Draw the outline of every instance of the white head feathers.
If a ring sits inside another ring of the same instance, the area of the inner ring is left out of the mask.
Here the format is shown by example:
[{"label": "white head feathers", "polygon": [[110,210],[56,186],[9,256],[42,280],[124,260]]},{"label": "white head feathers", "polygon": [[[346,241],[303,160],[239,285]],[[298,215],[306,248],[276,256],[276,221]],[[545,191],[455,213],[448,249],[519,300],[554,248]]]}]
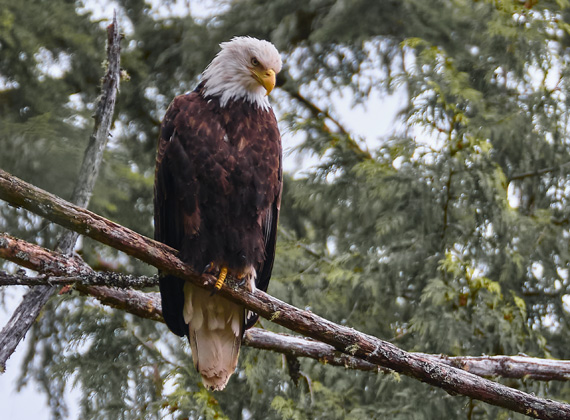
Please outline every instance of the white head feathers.
[{"label": "white head feathers", "polygon": [[272,43],[250,37],[234,37],[231,41],[220,44],[221,50],[211,62],[203,73],[203,78],[205,82],[204,96],[219,96],[222,108],[226,105],[228,101],[242,98],[266,110],[270,107],[266,93],[266,89],[257,76],[260,71],[264,71],[269,75],[271,71],[275,74],[281,70],[282,62],[279,53]]}]

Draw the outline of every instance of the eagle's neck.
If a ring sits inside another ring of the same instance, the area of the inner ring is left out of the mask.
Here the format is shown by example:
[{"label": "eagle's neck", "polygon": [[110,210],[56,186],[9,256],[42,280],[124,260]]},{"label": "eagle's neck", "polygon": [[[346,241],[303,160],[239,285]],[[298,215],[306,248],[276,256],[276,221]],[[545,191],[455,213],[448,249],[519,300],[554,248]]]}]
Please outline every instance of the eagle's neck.
[{"label": "eagle's neck", "polygon": [[203,88],[201,89],[203,97],[215,97],[219,99],[220,106],[223,108],[232,100],[244,100],[266,111],[270,109],[270,105],[265,90],[251,75],[249,70],[238,67],[228,69],[228,63],[222,63],[217,56],[203,73]]}]

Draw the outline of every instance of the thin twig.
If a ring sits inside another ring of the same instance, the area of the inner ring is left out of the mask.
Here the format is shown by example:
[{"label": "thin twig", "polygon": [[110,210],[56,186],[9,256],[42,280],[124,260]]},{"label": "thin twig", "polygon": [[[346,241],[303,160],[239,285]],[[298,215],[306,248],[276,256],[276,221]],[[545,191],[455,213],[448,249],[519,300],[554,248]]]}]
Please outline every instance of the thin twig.
[{"label": "thin twig", "polygon": [[536,176],[544,175],[545,174],[554,172],[563,168],[570,165],[570,161],[560,165],[536,170],[517,174],[512,175],[509,179],[509,181],[518,180]]},{"label": "thin twig", "polygon": [[296,246],[305,250],[308,254],[317,259],[330,263],[331,261],[329,258],[312,249],[310,246],[300,241],[295,240],[292,234],[285,230],[278,227],[278,231],[279,235],[285,236],[285,239],[292,242],[294,241]]},{"label": "thin twig", "polygon": [[454,174],[453,170],[450,167],[448,179],[446,185],[446,198],[443,207],[443,225],[441,234],[441,238],[443,246],[445,246],[445,237],[447,230],[448,226],[449,212],[449,206],[452,199],[451,186],[452,188],[452,178]]},{"label": "thin twig", "polygon": [[[314,103],[300,93],[294,85],[293,79],[289,76],[285,76],[287,81],[282,87],[291,97],[299,102],[307,108],[315,118],[320,119],[322,118],[330,120],[337,128],[339,133],[346,139],[348,147],[355,152],[358,157],[365,160],[372,159],[370,152],[361,148],[352,137],[346,128],[334,117],[326,110],[319,107]],[[323,128],[326,133],[331,134],[333,133],[323,121]]]},{"label": "thin twig", "polygon": [[165,356],[163,354],[154,344],[152,341],[145,340],[137,335],[135,331],[131,331],[132,336],[138,341],[140,342],[140,344],[153,353],[166,363],[178,369],[188,371],[186,372],[190,373],[188,364],[181,365],[171,360]]}]

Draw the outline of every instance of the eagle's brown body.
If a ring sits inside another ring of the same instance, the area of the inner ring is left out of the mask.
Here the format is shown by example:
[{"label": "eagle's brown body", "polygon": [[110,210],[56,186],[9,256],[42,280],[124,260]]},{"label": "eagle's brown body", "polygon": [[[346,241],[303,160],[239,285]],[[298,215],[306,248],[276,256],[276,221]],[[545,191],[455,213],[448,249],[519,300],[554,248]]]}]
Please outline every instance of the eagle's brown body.
[{"label": "eagle's brown body", "polygon": [[[282,183],[281,168],[281,143],[276,120],[271,108],[265,109],[245,100],[232,100],[221,107],[218,98],[205,96],[203,83],[194,92],[176,97],[170,106],[163,120],[157,154],[155,192],[155,238],[180,251],[181,259],[200,272],[211,263],[216,268],[227,267],[230,274],[250,278],[258,289],[266,290],[272,270],[276,239],[276,231]],[[168,327],[177,335],[188,336],[192,347],[194,363],[203,376],[205,384],[213,389],[222,389],[236,366],[243,329],[251,327],[257,318],[253,313],[247,318],[244,308],[186,284],[183,280],[168,275],[160,279],[163,314]]]}]

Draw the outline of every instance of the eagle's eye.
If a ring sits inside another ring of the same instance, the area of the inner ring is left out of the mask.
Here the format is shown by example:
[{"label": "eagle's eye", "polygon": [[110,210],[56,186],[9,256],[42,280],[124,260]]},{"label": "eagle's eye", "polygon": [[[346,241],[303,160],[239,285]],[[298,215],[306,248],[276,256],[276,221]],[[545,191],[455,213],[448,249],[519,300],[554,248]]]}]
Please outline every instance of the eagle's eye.
[{"label": "eagle's eye", "polygon": [[258,66],[260,64],[257,58],[255,57],[254,56],[251,60],[251,64],[254,66]]}]

